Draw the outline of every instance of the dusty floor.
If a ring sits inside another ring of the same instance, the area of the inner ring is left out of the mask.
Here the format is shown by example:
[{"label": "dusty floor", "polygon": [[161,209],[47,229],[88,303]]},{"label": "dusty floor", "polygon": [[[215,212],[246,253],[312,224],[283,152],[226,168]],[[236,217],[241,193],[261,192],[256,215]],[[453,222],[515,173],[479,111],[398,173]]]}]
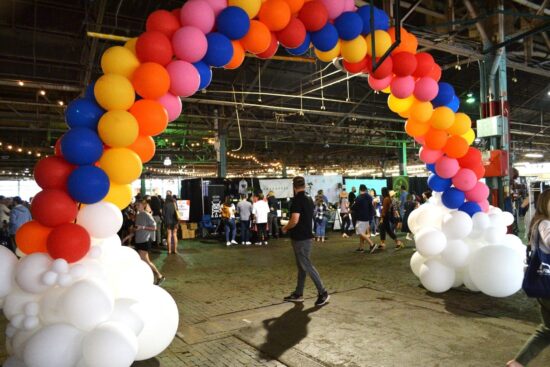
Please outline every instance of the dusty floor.
[{"label": "dusty floor", "polygon": [[[294,290],[296,269],[290,243],[285,239],[272,242],[268,247],[227,247],[215,241],[181,241],[179,255],[167,255],[163,250],[154,254],[155,260],[167,277],[164,287],[174,296],[179,306],[181,318],[178,336],[168,350],[154,360],[136,363],[135,366],[330,366],[504,366],[531,333],[538,322],[538,312],[534,301],[520,293],[505,299],[495,299],[460,288],[441,295],[432,294],[423,289],[409,269],[409,259],[413,251],[411,242],[407,249],[397,252],[389,250],[371,255],[353,253],[357,239],[342,239],[334,233],[327,243],[315,246],[313,260],[332,296],[330,304],[320,309],[313,307],[316,293],[309,279],[306,288],[306,303],[301,307],[282,303],[281,298]],[[534,361],[532,366],[550,366],[549,350]],[[1,350],[0,359],[5,358]]]}]

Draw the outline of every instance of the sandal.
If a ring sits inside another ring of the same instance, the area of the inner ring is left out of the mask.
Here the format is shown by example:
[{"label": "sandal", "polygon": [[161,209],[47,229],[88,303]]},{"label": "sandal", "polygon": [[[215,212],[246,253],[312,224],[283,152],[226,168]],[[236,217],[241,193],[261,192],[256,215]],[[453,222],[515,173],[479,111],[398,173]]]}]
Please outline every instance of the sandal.
[{"label": "sandal", "polygon": [[397,251],[405,248],[405,246],[403,242],[399,241],[398,241],[395,248],[395,251]]}]

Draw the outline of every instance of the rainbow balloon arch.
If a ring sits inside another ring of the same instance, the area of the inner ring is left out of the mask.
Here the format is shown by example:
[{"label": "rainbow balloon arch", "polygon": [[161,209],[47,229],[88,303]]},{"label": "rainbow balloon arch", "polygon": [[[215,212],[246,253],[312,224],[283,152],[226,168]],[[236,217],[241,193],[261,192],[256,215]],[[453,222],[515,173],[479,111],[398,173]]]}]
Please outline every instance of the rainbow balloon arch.
[{"label": "rainbow balloon arch", "polygon": [[[513,217],[488,204],[489,189],[479,180],[485,175],[480,151],[470,146],[476,137],[469,116],[458,111],[460,103],[451,84],[440,82],[441,70],[429,53],[417,52],[418,43],[414,35],[403,29],[396,35],[401,41],[381,63],[376,56],[385,54],[395,41],[396,33],[384,11],[367,6],[356,9],[352,0],[190,0],[180,9],[155,11],[147,19],[145,33],[121,46],[114,46],[105,51],[101,59],[103,75],[87,89],[85,95],[69,104],[66,111],[66,120],[70,130],[56,143],[55,156],[42,159],[35,167],[35,179],[42,190],[33,200],[31,210],[34,220],[22,226],[15,236],[20,260],[0,246],[0,303],[9,322],[6,330],[9,358],[4,366],[50,367],[129,366],[135,361],[154,357],[169,346],[178,328],[178,310],[172,296],[155,284],[152,271],[131,248],[121,246],[117,233],[122,224],[121,210],[132,202],[131,182],[140,177],[143,165],[155,155],[154,137],[160,134],[182,113],[181,99],[209,86],[213,68],[235,69],[241,65],[247,51],[262,59],[272,58],[281,44],[290,55],[302,55],[312,47],[316,56],[325,63],[341,56],[344,68],[350,73],[367,73],[369,86],[388,95],[388,107],[405,119],[405,131],[421,145],[419,156],[431,172],[428,183],[435,194],[430,201],[412,213],[408,223],[415,236],[417,251],[411,258],[411,268],[426,289],[433,292],[443,292],[463,284],[469,289],[497,297],[507,297],[522,288],[524,246],[517,236],[506,234],[506,227],[513,222]],[[373,54],[378,67],[373,71]]]}]

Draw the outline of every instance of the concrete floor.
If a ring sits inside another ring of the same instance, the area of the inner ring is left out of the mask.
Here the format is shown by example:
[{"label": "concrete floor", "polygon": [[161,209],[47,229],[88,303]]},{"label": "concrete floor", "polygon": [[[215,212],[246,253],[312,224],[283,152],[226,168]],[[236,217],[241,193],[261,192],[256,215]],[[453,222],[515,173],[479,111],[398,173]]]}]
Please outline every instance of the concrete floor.
[{"label": "concrete floor", "polygon": [[[316,293],[311,281],[307,281],[306,294],[308,298],[303,306],[282,303],[280,299],[292,291],[295,285],[295,263],[289,241],[284,239],[273,242],[267,247],[226,247],[216,241],[181,241],[179,255],[168,256],[165,252],[157,252],[153,257],[168,279],[163,286],[174,296],[179,306],[181,321],[178,335],[169,349],[153,360],[135,363],[135,366],[351,366],[505,366],[538,324],[538,313],[535,302],[520,293],[505,299],[497,299],[459,289],[440,295],[430,293],[423,289],[409,269],[408,263],[413,250],[411,242],[407,249],[397,252],[389,250],[371,255],[353,253],[357,238],[341,239],[335,233],[327,243],[315,245],[313,260],[332,296],[330,304],[322,308],[312,307]],[[550,366],[549,350],[534,361],[531,366]],[[1,360],[5,351],[0,351]]]}]

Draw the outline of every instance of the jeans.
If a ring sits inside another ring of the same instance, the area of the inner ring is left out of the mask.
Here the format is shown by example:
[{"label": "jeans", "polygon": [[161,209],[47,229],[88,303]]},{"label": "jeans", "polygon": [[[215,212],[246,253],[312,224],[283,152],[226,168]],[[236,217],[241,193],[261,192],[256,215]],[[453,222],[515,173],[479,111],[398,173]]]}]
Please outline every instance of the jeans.
[{"label": "jeans", "polygon": [[349,213],[340,213],[341,219],[341,225],[342,223],[341,230],[342,234],[348,234],[350,225],[351,225],[351,221]]},{"label": "jeans", "polygon": [[295,294],[299,295],[303,295],[305,285],[306,275],[310,276],[316,287],[319,294],[325,293],[325,289],[319,274],[311,262],[310,258],[312,247],[312,238],[307,240],[298,241],[292,240],[292,244],[298,269],[297,285],[296,287]]},{"label": "jeans", "polygon": [[370,224],[371,228],[371,232],[373,235],[377,233],[378,225],[379,227],[379,222],[380,218],[379,217],[375,217],[371,220]]},{"label": "jeans", "polygon": [[279,236],[278,219],[277,214],[273,213],[269,213],[268,216],[268,222],[270,230],[270,233],[271,237],[277,237]]},{"label": "jeans", "polygon": [[533,359],[544,349],[550,346],[550,299],[539,299],[542,323],[531,337],[522,348],[520,352],[516,355],[515,360],[526,366]]},{"label": "jeans", "polygon": [[250,221],[248,220],[246,221],[242,220],[240,221],[241,231],[241,240],[244,244],[244,242],[249,242],[250,238]]},{"label": "jeans", "polygon": [[232,232],[231,241],[235,241],[236,235],[236,226],[235,219],[233,218],[229,219],[226,219],[225,222],[225,229],[226,241],[229,242],[230,240],[230,232]]},{"label": "jeans", "polygon": [[327,221],[326,217],[321,220],[316,220],[317,225],[315,231],[316,237],[325,237]]}]

